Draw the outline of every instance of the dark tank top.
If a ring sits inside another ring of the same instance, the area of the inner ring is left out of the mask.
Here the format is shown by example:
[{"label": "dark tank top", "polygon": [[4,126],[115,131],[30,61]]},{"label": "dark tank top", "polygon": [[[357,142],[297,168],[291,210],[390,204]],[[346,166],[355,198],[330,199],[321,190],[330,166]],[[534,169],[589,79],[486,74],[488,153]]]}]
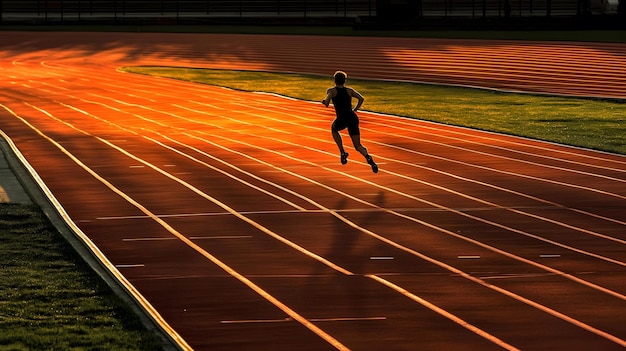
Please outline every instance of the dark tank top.
[{"label": "dark tank top", "polygon": [[352,115],[352,111],[351,96],[347,93],[347,88],[335,87],[337,91],[336,97],[331,98],[338,117],[348,115]]}]

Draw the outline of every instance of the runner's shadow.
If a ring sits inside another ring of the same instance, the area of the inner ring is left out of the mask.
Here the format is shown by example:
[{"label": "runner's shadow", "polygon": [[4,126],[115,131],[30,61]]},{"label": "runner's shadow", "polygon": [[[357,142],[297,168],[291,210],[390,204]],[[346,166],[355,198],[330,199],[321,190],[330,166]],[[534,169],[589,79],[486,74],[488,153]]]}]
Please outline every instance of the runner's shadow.
[{"label": "runner's shadow", "polygon": [[[351,225],[338,218],[334,218],[331,245],[325,257],[331,261],[354,273],[353,276],[340,278],[344,283],[335,287],[334,295],[337,296],[334,301],[338,304],[335,308],[346,317],[363,318],[371,317],[376,305],[380,304],[372,293],[373,280],[366,278],[365,274],[374,273],[372,265],[371,257],[379,254],[376,250],[380,243],[358,228],[366,229],[376,233],[377,229],[374,224],[378,223],[383,212],[373,207],[362,206],[344,197],[338,203],[335,209],[340,216],[359,227],[355,228]],[[384,208],[386,204],[385,192],[381,190],[371,202],[376,205]],[[355,328],[365,328],[369,324],[355,324]],[[366,328],[362,332],[369,332]]]},{"label": "runner's shadow", "polygon": [[[342,198],[338,203],[335,210],[339,216],[345,219],[345,221],[339,218],[333,218],[332,240],[328,249],[324,256],[332,262],[344,262],[343,266],[349,270],[357,274],[364,274],[369,273],[364,271],[365,263],[373,253],[368,251],[372,244],[373,244],[368,234],[359,229],[362,228],[376,233],[376,229],[371,226],[380,222],[383,211],[373,207],[369,207],[349,208],[348,203],[351,201],[347,198]],[[374,199],[369,202],[381,208],[385,208],[386,204],[386,195],[384,191],[380,190]],[[359,227],[357,229],[350,224],[354,224]]]}]

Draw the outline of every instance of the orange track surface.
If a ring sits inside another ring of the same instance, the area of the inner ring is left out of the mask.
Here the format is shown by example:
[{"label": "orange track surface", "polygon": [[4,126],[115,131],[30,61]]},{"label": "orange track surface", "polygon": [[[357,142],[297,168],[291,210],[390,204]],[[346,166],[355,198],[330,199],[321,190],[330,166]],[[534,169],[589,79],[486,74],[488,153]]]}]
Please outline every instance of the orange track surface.
[{"label": "orange track surface", "polygon": [[342,167],[328,130],[334,112],[316,103],[120,73],[114,68],[131,64],[185,65],[329,74],[341,67],[353,76],[440,82],[563,94],[626,97],[625,45],[598,44],[402,39],[213,35],[62,33],[4,33],[0,41],[0,127],[9,135],[73,220],[172,327],[196,350],[622,350],[626,345],[626,157],[361,111],[363,139],[382,169],[374,175],[355,150],[350,150],[350,162]]}]

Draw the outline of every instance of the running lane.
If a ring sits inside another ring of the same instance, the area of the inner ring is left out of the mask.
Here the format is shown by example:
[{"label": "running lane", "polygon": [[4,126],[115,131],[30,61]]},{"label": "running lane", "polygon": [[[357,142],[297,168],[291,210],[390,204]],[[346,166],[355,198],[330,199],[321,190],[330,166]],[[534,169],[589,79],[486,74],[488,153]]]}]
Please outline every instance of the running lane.
[{"label": "running lane", "polygon": [[[544,92],[559,86],[587,95],[625,96],[613,74],[573,65],[583,56],[618,65],[623,46],[562,43],[524,43],[299,37],[137,34],[15,33],[1,37],[0,123],[72,219],[190,347],[199,350],[400,350],[433,349],[471,350],[622,349],[626,346],[626,210],[626,159],[620,156],[372,113],[361,113],[364,142],[382,167],[376,175],[353,150],[346,166],[341,166],[327,129],[334,113],[316,103],[116,72],[116,67],[133,63],[332,73],[339,62],[327,57],[340,45],[346,53],[341,67],[353,73],[395,79],[412,74],[465,84],[484,76],[504,88],[518,89],[528,84],[521,78],[536,74],[533,85]],[[529,53],[524,64],[515,59],[521,50],[536,53],[537,73],[531,73]],[[490,60],[498,61],[503,75],[489,74]],[[593,93],[586,77],[596,77]],[[571,78],[556,77],[557,67]]]}]

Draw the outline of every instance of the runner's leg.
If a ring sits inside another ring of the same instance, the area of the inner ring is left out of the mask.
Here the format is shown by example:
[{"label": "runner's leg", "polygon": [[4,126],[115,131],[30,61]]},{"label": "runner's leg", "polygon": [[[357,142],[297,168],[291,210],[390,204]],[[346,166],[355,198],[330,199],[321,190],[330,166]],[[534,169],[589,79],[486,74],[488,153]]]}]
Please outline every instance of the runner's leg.
[{"label": "runner's leg", "polygon": [[367,158],[368,154],[368,152],[366,148],[361,144],[360,139],[360,135],[358,134],[354,135],[350,135],[351,139],[355,149],[360,152],[363,156]]},{"label": "runner's leg", "polygon": [[339,132],[336,127],[335,123],[333,123],[331,129],[332,136],[337,145],[340,152],[340,160],[341,164],[346,164],[347,162],[348,153],[346,153],[343,147],[343,144],[341,136]]},{"label": "runner's leg", "polygon": [[338,131],[333,128],[332,131],[332,136],[337,145],[339,150],[341,154],[345,153],[341,136]]},{"label": "runner's leg", "polygon": [[371,166],[373,173],[377,173],[378,171],[378,167],[371,156],[369,155],[367,150],[360,142],[360,134],[350,135],[354,146],[356,150],[360,152],[365,158],[368,164]]}]

